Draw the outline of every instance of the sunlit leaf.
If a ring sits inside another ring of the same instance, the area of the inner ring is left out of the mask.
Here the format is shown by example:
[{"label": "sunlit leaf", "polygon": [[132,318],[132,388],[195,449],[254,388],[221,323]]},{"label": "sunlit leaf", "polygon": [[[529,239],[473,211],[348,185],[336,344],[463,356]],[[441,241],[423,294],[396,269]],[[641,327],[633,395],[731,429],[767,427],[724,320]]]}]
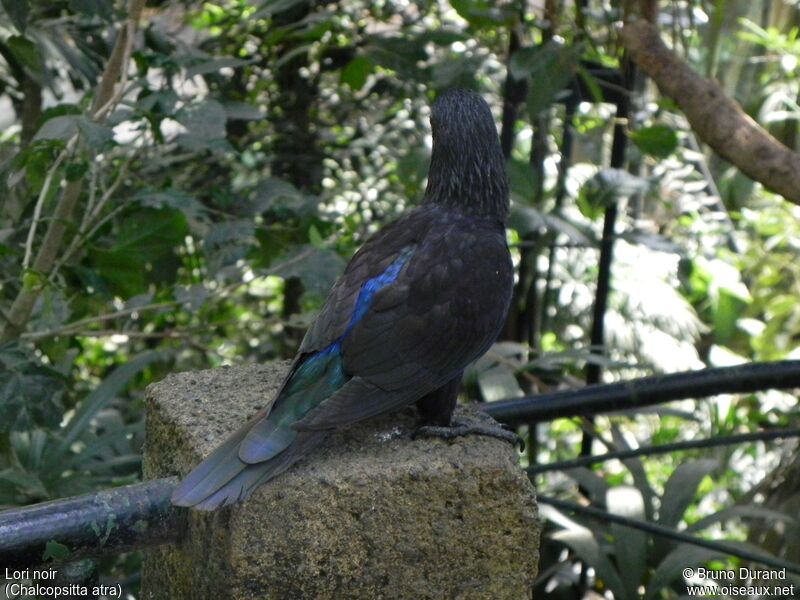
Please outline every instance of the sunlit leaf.
[{"label": "sunlit leaf", "polygon": [[44,122],[37,132],[34,138],[36,140],[58,140],[67,141],[78,133],[78,125],[82,117],[71,115],[65,115],[51,118]]},{"label": "sunlit leaf", "polygon": [[683,517],[686,510],[693,501],[702,480],[718,467],[718,461],[711,459],[700,459],[686,462],[678,466],[665,484],[664,492],[661,498],[661,504],[658,517],[659,524],[670,527],[676,527]]},{"label": "sunlit leaf", "polygon": [[664,125],[655,125],[638,129],[629,133],[629,136],[636,146],[645,153],[658,158],[666,158],[676,150],[678,146],[678,137],[674,129]]},{"label": "sunlit leaf", "polygon": [[481,372],[478,376],[478,383],[483,401],[490,402],[521,397],[525,394],[517,381],[512,369],[505,365],[496,365],[495,367]]},{"label": "sunlit leaf", "polygon": [[[633,599],[638,597],[638,587],[643,584],[647,561],[647,536],[645,532],[616,523],[611,523],[611,531],[614,541],[614,549],[615,561],[627,593],[627,597]],[[645,503],[641,493],[637,488],[630,486],[619,486],[610,489],[606,496],[606,503],[608,511],[613,514],[640,521],[645,520]]]},{"label": "sunlit leaf", "polygon": [[566,545],[583,561],[594,569],[598,578],[612,591],[615,599],[624,600],[628,598],[624,585],[618,573],[600,546],[592,531],[584,527],[559,531],[551,535],[553,539]]},{"label": "sunlit leaf", "polygon": [[4,43],[13,55],[16,60],[27,69],[34,76],[42,75],[44,68],[44,61],[37,45],[29,39],[21,35],[12,35],[7,38]]}]

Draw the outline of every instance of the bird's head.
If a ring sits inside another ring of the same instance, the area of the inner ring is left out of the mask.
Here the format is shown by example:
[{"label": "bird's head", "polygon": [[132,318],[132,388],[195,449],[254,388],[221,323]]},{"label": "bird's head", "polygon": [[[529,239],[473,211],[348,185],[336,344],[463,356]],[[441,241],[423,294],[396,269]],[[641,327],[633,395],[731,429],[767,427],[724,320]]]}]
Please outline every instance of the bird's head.
[{"label": "bird's head", "polygon": [[504,161],[492,113],[486,101],[476,92],[463,89],[449,89],[441,94],[433,104],[430,117],[433,139],[431,165],[426,192],[426,200],[450,206],[485,216],[496,216],[504,221],[508,210],[508,192],[504,168]]},{"label": "bird's head", "polygon": [[477,93],[470,90],[454,88],[445,91],[436,100],[432,106],[430,118],[434,140],[440,146],[461,146],[465,142],[483,142],[490,145],[498,139],[491,110],[485,100]]}]

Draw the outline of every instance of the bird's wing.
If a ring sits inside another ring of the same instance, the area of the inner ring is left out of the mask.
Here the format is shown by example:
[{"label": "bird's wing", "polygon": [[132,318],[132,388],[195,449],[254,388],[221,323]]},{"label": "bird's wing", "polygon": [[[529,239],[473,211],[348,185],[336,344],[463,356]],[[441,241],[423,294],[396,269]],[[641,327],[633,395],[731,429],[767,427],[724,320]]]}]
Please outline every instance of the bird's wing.
[{"label": "bird's wing", "polygon": [[342,367],[351,379],[293,426],[298,430],[321,430],[347,425],[371,416],[390,411],[419,398],[439,387],[488,349],[502,325],[509,300],[512,278],[512,268],[502,228],[488,229],[485,222],[472,223],[473,227],[462,221],[457,221],[425,237],[395,281],[376,292],[368,311],[342,342]]},{"label": "bird's wing", "polygon": [[342,275],[333,286],[318,316],[306,333],[298,352],[299,356],[319,351],[327,347],[345,334],[354,314],[358,298],[365,283],[372,279],[379,277],[397,260],[398,256],[406,250],[415,248],[425,236],[430,227],[428,216],[430,211],[426,209],[418,209],[400,219],[387,225],[368,239],[366,243],[353,256]]},{"label": "bird's wing", "polygon": [[420,240],[425,235],[426,211],[413,213],[386,227],[368,241],[349,263],[344,273],[333,287],[322,310],[304,338],[295,361],[272,405],[252,421],[246,434],[239,444],[239,457],[242,461],[252,464],[270,460],[289,447],[297,436],[297,430],[291,426],[307,413],[348,383],[352,375],[343,368],[341,351],[343,342],[365,316],[369,314],[377,290],[391,286],[413,254]]},{"label": "bird's wing", "polygon": [[326,434],[318,431],[300,432],[291,426],[314,407],[346,385],[351,377],[342,370],[341,340],[351,326],[361,291],[366,282],[380,277],[404,252],[409,252],[425,234],[425,218],[418,211],[384,228],[369,240],[354,257],[330,293],[320,314],[305,336],[299,352],[272,403],[260,411],[215,450],[183,480],[173,494],[172,501],[178,505],[211,509],[243,499],[261,483],[279,474],[311,448],[321,443]]}]

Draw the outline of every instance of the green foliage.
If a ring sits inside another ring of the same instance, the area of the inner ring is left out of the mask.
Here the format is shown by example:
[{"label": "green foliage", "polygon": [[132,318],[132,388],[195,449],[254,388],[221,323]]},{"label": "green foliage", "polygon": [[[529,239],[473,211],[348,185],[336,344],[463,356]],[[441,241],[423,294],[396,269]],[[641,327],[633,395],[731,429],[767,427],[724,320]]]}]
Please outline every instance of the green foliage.
[{"label": "green foliage", "polygon": [[630,138],[642,152],[661,159],[666,158],[670,155],[677,149],[679,141],[676,132],[670,127],[663,125],[655,125],[639,129],[630,133]]}]

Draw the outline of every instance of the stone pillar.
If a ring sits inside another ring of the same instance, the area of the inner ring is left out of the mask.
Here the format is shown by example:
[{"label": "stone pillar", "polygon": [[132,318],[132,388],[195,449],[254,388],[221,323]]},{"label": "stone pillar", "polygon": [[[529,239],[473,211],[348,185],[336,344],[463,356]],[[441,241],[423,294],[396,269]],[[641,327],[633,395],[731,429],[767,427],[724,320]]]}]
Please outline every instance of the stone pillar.
[{"label": "stone pillar", "polygon": [[[539,527],[533,486],[517,463],[516,451],[504,441],[473,435],[451,441],[409,438],[416,424],[413,408],[361,424],[332,435],[322,447],[258,490],[243,504],[210,513],[191,512],[183,544],[149,550],[144,563],[142,598],[171,600],[192,599],[397,599],[450,598],[513,599],[528,598],[537,572]],[[175,374],[148,388],[144,477],[184,475],[249,416],[269,401],[286,372],[287,362]]]}]

